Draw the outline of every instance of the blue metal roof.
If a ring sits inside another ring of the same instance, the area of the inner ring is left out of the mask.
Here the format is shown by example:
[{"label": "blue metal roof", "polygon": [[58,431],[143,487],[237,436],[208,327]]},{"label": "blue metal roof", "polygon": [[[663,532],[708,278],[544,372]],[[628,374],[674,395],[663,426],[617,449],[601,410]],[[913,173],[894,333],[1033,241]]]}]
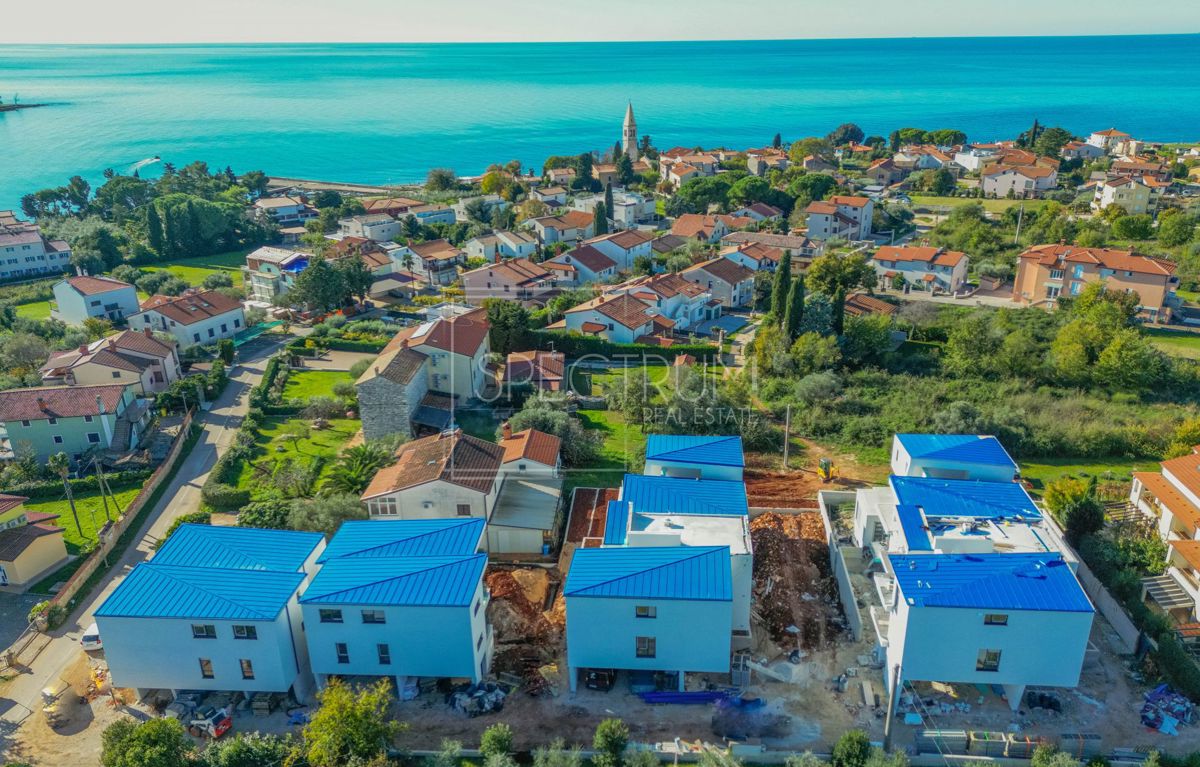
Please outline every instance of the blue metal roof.
[{"label": "blue metal roof", "polygon": [[678,547],[579,548],[573,554],[564,591],[566,597],[592,597],[732,601],[732,581],[729,547]]},{"label": "blue metal roof", "polygon": [[133,569],[94,614],[98,617],[128,617],[274,621],[305,578],[304,573],[273,571],[258,569],[227,569],[142,563]]},{"label": "blue metal roof", "polygon": [[316,547],[325,539],[321,533],[230,526],[226,527],[197,524],[183,524],[175,531],[150,560],[156,565],[164,565],[241,570],[259,570],[285,572],[298,572]]},{"label": "blue metal roof", "polygon": [[317,561],[323,563],[340,557],[390,557],[411,556],[415,557],[469,555],[477,552],[486,524],[483,518],[452,518],[420,520],[355,520],[344,522]]},{"label": "blue metal roof", "polygon": [[632,503],[633,513],[662,514],[668,513],[725,516],[748,515],[748,503],[744,483],[735,481],[692,479],[626,474],[622,485],[621,500]]},{"label": "blue metal roof", "polygon": [[890,555],[891,564],[902,596],[909,604],[920,607],[935,607],[1076,612],[1095,612],[1091,604],[1075,576],[1059,554],[976,554]]},{"label": "blue metal roof", "polygon": [[1017,465],[994,436],[977,435],[903,434],[896,434],[897,438],[911,457],[944,459],[974,464],[1011,467],[1015,470]]},{"label": "blue metal roof", "polygon": [[926,523],[918,506],[902,505],[897,505],[897,511],[908,550],[913,551],[933,551],[933,545],[926,528]]},{"label": "blue metal roof", "polygon": [[[419,557],[343,557],[327,562],[305,590],[301,602],[307,604],[351,604],[393,606],[468,606],[478,588],[487,563],[487,554],[474,554],[469,556]],[[391,522],[371,522],[377,525],[387,525]]]},{"label": "blue metal roof", "polygon": [[618,546],[626,544],[629,522],[629,504],[622,501],[608,501],[605,523],[604,544],[610,546]]},{"label": "blue metal roof", "polygon": [[744,457],[741,438],[737,436],[688,436],[651,434],[647,437],[646,456],[647,460],[655,460],[735,467],[744,467]]},{"label": "blue metal roof", "polygon": [[965,480],[951,480],[917,477],[905,477],[893,475],[888,479],[899,504],[920,507],[926,517],[1020,518],[1031,519],[1042,518],[1040,512],[1021,484],[1014,482],[992,482]]}]

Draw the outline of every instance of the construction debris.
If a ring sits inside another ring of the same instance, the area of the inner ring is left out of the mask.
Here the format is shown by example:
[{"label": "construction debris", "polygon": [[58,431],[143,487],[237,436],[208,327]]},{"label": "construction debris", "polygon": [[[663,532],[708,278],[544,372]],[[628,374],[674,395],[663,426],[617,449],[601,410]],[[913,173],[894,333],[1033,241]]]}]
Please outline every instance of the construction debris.
[{"label": "construction debris", "polygon": [[498,684],[487,682],[463,685],[458,687],[447,696],[447,702],[452,708],[466,714],[470,719],[486,713],[498,712],[502,710],[506,693]]},{"label": "construction debris", "polygon": [[754,555],[754,595],[758,613],[772,640],[781,648],[811,651],[829,647],[840,631],[842,618],[829,562],[824,525],[817,511],[786,514],[771,512],[755,517],[750,524]]},{"label": "construction debris", "polygon": [[1194,703],[1185,696],[1175,692],[1165,683],[1145,694],[1145,702],[1140,712],[1142,725],[1169,735],[1176,735],[1178,725],[1194,723],[1196,717]]}]

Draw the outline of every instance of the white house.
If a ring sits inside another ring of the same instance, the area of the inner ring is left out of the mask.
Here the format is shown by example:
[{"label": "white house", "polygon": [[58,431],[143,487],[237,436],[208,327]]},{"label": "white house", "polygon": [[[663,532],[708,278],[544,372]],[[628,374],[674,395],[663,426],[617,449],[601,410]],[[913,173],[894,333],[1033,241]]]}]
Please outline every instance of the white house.
[{"label": "white house", "polygon": [[393,241],[401,235],[402,228],[400,222],[391,216],[383,213],[357,215],[338,221],[339,231],[343,236],[357,237],[377,242]]},{"label": "white house", "polygon": [[1200,615],[1200,503],[1200,457],[1194,447],[1191,453],[1161,462],[1159,472],[1134,472],[1128,503],[1138,510],[1153,524],[1159,535],[1168,545],[1166,573],[1142,579],[1143,595],[1177,623],[1194,623]]},{"label": "white house", "polygon": [[750,218],[756,222],[771,221],[777,221],[782,219],[783,211],[775,207],[763,202],[755,202],[748,205],[743,206],[732,211],[730,215],[741,218]]},{"label": "white house", "polygon": [[643,473],[648,476],[658,476],[735,481],[741,481],[743,477],[744,456],[741,438],[736,436],[651,435],[647,436],[645,463]]},{"label": "white house", "polygon": [[565,205],[568,197],[568,190],[564,187],[560,185],[550,185],[552,186],[538,187],[531,190],[530,194],[532,198],[544,203],[551,208],[559,207]]},{"label": "white house", "polygon": [[996,482],[1013,482],[1019,475],[1018,466],[995,437],[980,435],[910,434],[894,434],[891,459],[891,473],[898,476],[972,480]]},{"label": "white house", "polygon": [[500,470],[504,448],[455,430],[425,437],[406,443],[397,450],[395,463],[379,470],[361,496],[372,519],[436,519],[462,517],[491,518],[503,479]]},{"label": "white house", "polygon": [[660,321],[667,320],[676,331],[690,330],[704,321],[717,318],[721,315],[721,303],[708,288],[697,284],[677,274],[665,273],[635,278],[608,288],[608,294],[627,294],[643,302]]},{"label": "white house", "polygon": [[125,330],[71,350],[53,353],[40,369],[43,383],[47,385],[65,384],[70,386],[120,383],[134,387],[136,394],[146,395],[162,391],[181,377],[181,373],[176,342],[167,343],[157,338],[147,329],[141,332]]},{"label": "white house", "polygon": [[7,280],[65,271],[69,268],[71,253],[69,245],[63,240],[50,240],[43,236],[36,224],[19,220],[12,210],[0,210],[0,280]]},{"label": "white house", "polygon": [[721,256],[737,263],[755,272],[760,271],[774,272],[781,262],[784,256],[783,251],[779,248],[755,242],[746,242],[729,245],[720,251]]},{"label": "white house", "polygon": [[129,317],[129,327],[137,330],[148,329],[167,332],[175,337],[181,350],[197,345],[214,343],[223,338],[232,338],[245,328],[245,315],[241,302],[214,290],[199,291],[191,289],[176,297],[157,295],[142,302],[140,311]]},{"label": "white house", "polygon": [[398,691],[406,678],[466,678],[478,682],[488,673],[493,649],[493,634],[486,617],[489,598],[483,578],[488,556],[479,552],[484,522],[476,518],[379,522],[350,520],[342,525],[320,557],[320,569],[300,598],[309,658],[319,687],[332,676],[387,677]]},{"label": "white house", "polygon": [[244,289],[248,300],[271,303],[276,296],[286,293],[294,286],[296,277],[309,265],[313,255],[275,246],[262,246],[246,255],[246,265],[242,268]]},{"label": "white house", "polygon": [[500,468],[503,484],[487,528],[488,551],[494,553],[546,554],[553,542],[556,516],[561,496],[562,485],[560,452],[561,440],[555,436],[529,428],[513,434],[506,421],[499,444],[503,451]]},{"label": "white house", "polygon": [[457,279],[458,275],[457,267],[466,263],[466,253],[445,239],[439,239],[416,243],[412,242],[389,249],[389,254],[396,266],[407,271],[411,271],[424,278],[431,285],[449,285]]},{"label": "white house", "polygon": [[963,253],[936,247],[904,246],[885,246],[878,249],[872,258],[872,263],[883,284],[890,287],[893,279],[898,276],[903,277],[907,285],[915,289],[926,290],[938,289],[944,292],[957,293],[966,283],[969,267],[969,258]]},{"label": "white house", "polygon": [[1086,161],[1093,160],[1105,156],[1106,152],[1102,147],[1092,143],[1076,141],[1072,141],[1064,145],[1059,154],[1065,159],[1070,160],[1078,159]]},{"label": "white house", "polygon": [[570,210],[556,216],[547,216],[530,219],[525,224],[532,228],[542,245],[550,245],[561,242],[573,245],[594,235],[594,214],[575,210]]},{"label": "white house", "polygon": [[317,217],[318,212],[301,198],[288,196],[266,197],[260,198],[254,202],[253,207],[255,214],[261,219],[268,218],[282,227],[302,225],[307,221]]},{"label": "white house", "polygon": [[114,685],[135,688],[141,695],[152,689],[291,693],[303,702],[313,690],[303,619],[298,599],[317,570],[317,560],[326,545],[320,533],[186,524],[179,527],[149,561],[134,566],[95,613]]},{"label": "white house", "polygon": [[426,355],[429,359],[426,369],[429,390],[453,395],[463,401],[482,396],[490,381],[486,361],[490,353],[489,326],[485,309],[477,309],[450,317],[441,317],[403,329],[396,334],[385,349],[403,346]]},{"label": "white house", "polygon": [[556,275],[555,284],[572,287],[598,282],[609,282],[617,276],[618,263],[592,245],[582,245],[547,261],[543,262],[542,266],[553,271]]},{"label": "white house", "polygon": [[748,307],[754,301],[754,272],[737,261],[723,257],[718,257],[697,264],[681,271],[678,276],[707,290],[723,307],[736,309]]},{"label": "white house", "polygon": [[1087,138],[1087,143],[1101,149],[1106,153],[1110,153],[1114,151],[1119,144],[1131,138],[1130,134],[1125,133],[1114,128],[1094,132]]},{"label": "white house", "polygon": [[469,256],[473,258],[483,258],[490,261],[497,261],[509,258],[529,258],[537,251],[538,245],[536,238],[525,232],[498,230],[488,234],[473,238],[464,244],[464,248]]},{"label": "white house", "polygon": [[634,343],[638,338],[669,332],[674,325],[673,320],[654,314],[644,302],[623,293],[615,293],[597,297],[566,311],[562,320],[549,326],[552,330],[559,328],[602,337],[614,343]]},{"label": "white house", "polygon": [[[620,229],[631,229],[642,223],[653,221],[656,216],[655,199],[627,190],[614,190],[612,197],[612,210],[607,211],[607,218]],[[571,203],[572,209],[592,214],[597,204],[605,201],[605,195],[598,193],[578,196]]]},{"label": "white house", "polygon": [[956,152],[953,159],[955,163],[970,172],[977,172],[995,159],[997,155],[994,145],[965,145],[960,151]]},{"label": "white house", "polygon": [[614,548],[579,548],[574,552],[564,588],[566,611],[566,647],[570,690],[576,691],[580,674],[590,668],[675,673],[679,689],[683,689],[686,672],[728,673],[730,662],[733,590],[728,547],[673,546],[634,546]]},{"label": "white house", "polygon": [[53,288],[54,302],[50,316],[69,325],[81,326],[87,318],[98,318],[118,322],[137,312],[139,308],[136,289],[132,284],[106,277],[74,276],[55,284]]},{"label": "white house", "polygon": [[1122,176],[1108,179],[1096,184],[1093,199],[1090,205],[1093,211],[1099,212],[1113,205],[1117,205],[1131,215],[1150,213],[1155,209],[1157,200],[1156,189],[1161,182],[1150,177],[1140,178],[1133,176]]},{"label": "white house", "polygon": [[653,252],[652,245],[654,238],[644,232],[630,229],[598,236],[587,240],[584,244],[591,246],[616,262],[618,271],[630,271],[637,257],[651,257]]},{"label": "white house", "polygon": [[874,202],[867,197],[836,195],[825,201],[814,201],[805,209],[807,214],[807,238],[823,241],[834,237],[847,240],[863,240],[869,237],[871,230]]},{"label": "white house", "polygon": [[453,208],[441,203],[432,203],[410,207],[405,214],[405,218],[411,216],[423,225],[429,225],[437,223],[454,224],[457,220],[457,215]]},{"label": "white house", "polygon": [[1054,188],[1057,184],[1057,168],[1041,165],[1022,165],[994,164],[986,167],[980,172],[981,186],[986,195],[992,197],[1032,197]]}]

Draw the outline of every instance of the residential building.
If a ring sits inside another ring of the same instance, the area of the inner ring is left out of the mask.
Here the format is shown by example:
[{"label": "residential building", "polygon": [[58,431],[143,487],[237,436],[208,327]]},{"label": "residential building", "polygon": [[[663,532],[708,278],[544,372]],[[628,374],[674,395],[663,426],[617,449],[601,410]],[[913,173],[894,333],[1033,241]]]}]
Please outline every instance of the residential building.
[{"label": "residential building", "polygon": [[1016,303],[1049,304],[1063,294],[1068,296],[1077,295],[1088,282],[1103,282],[1108,290],[1137,293],[1139,302],[1139,314],[1153,320],[1166,321],[1171,317],[1175,291],[1179,283],[1175,263],[1164,259],[1136,254],[1131,251],[1105,248],[1085,248],[1063,244],[1048,244],[1030,247],[1018,257],[1017,273],[1014,280],[1013,299]]},{"label": "residential building", "polygon": [[565,378],[565,355],[561,352],[533,350],[529,351],[512,352],[507,356],[504,379],[507,386],[530,385],[535,389],[543,391],[559,391],[564,388]]},{"label": "residential building", "polygon": [[[900,435],[893,450],[911,450],[909,472],[917,471],[918,453],[931,452],[938,466],[957,472],[983,472],[998,479],[992,481],[892,475],[886,487],[856,490],[852,543],[873,552],[867,570],[869,587],[860,596],[884,659],[888,687],[913,681],[999,685],[1014,711],[1021,705],[1026,687],[1076,687],[1087,649],[1094,610],[1074,573],[1077,563],[1056,526],[1044,517],[1020,483],[999,479],[1012,474],[1011,458],[986,441],[959,435],[942,442],[932,435]],[[1054,636],[1049,645],[1031,638]]]},{"label": "residential building", "polygon": [[603,295],[567,310],[562,320],[549,326],[550,329],[563,329],[601,337],[614,343],[634,343],[640,338],[668,334],[674,326],[674,322],[651,311],[645,303],[630,295],[619,293]]},{"label": "residential building", "polygon": [[766,176],[771,170],[784,171],[791,165],[787,154],[781,149],[764,149],[760,150],[747,150],[747,168],[750,173],[758,177]]},{"label": "residential building", "polygon": [[354,216],[338,220],[339,233],[344,236],[361,238],[377,242],[384,242],[393,241],[400,237],[402,229],[400,222],[392,216],[384,213],[373,213]]},{"label": "residential building", "polygon": [[413,272],[420,276],[430,285],[449,285],[458,278],[458,267],[466,263],[466,253],[443,238],[419,243],[409,242],[389,251],[394,263],[398,264],[405,270]]},{"label": "residential building", "polygon": [[340,239],[330,242],[323,255],[326,261],[336,262],[342,259],[353,258],[361,259],[363,263],[372,274],[377,277],[382,277],[394,274],[397,267],[392,260],[388,250],[377,242],[363,237],[345,236]]},{"label": "residential building", "polygon": [[821,157],[817,155],[806,155],[799,164],[805,170],[810,173],[831,173],[837,170],[837,166]]},{"label": "residential building", "polygon": [[708,480],[743,481],[744,453],[741,438],[737,436],[703,436],[650,434],[647,438],[644,475]]},{"label": "residential building", "polygon": [[1128,503],[1141,514],[1167,545],[1167,570],[1163,574],[1142,578],[1143,598],[1182,627],[1200,622],[1200,492],[1200,456],[1195,446],[1190,453],[1161,462],[1159,472],[1134,472]]},{"label": "residential building", "polygon": [[535,254],[538,248],[538,242],[532,235],[518,231],[496,230],[489,234],[473,238],[465,243],[464,247],[468,255],[473,258],[483,258],[489,261],[497,262],[507,258],[528,258]]},{"label": "residential building", "polygon": [[713,299],[719,301],[722,307],[737,309],[750,306],[754,300],[754,272],[737,261],[723,257],[718,257],[701,263],[680,271],[679,276],[710,291]]},{"label": "residential building", "polygon": [[177,351],[177,344],[164,342],[146,329],[141,332],[125,330],[71,350],[53,353],[40,370],[45,385],[65,384],[69,386],[110,384],[118,382],[133,387],[137,395],[147,395],[163,391],[182,376]]},{"label": "residential building", "polygon": [[0,280],[11,280],[32,277],[49,273],[67,271],[70,266],[71,249],[65,241],[46,239],[36,224],[20,220],[11,210],[0,210]]},{"label": "residential building", "polygon": [[1152,213],[1158,198],[1150,185],[1159,183],[1150,177],[1142,178],[1127,176],[1121,176],[1103,180],[1096,184],[1093,198],[1090,205],[1092,210],[1098,212],[1115,205],[1121,208],[1129,215]]},{"label": "residential building", "polygon": [[1106,153],[1103,147],[1091,143],[1078,141],[1072,141],[1064,145],[1060,152],[1063,159],[1070,160],[1077,160],[1090,161],[1105,156]]},{"label": "residential building", "polygon": [[763,202],[755,202],[748,205],[745,205],[732,211],[730,215],[736,218],[749,218],[756,222],[760,223],[764,221],[778,221],[782,219],[783,215],[783,211],[773,206]]},{"label": "residential building", "polygon": [[539,187],[532,189],[530,193],[531,197],[543,203],[552,208],[560,207],[566,205],[568,195],[568,191],[565,187],[558,185],[550,185],[552,186]]},{"label": "residential building", "polygon": [[561,242],[572,245],[594,236],[594,214],[575,210],[570,210],[556,216],[546,216],[527,220],[526,225],[532,228],[542,245],[550,245]]},{"label": "residential building", "polygon": [[929,145],[903,147],[893,158],[894,164],[899,168],[908,172],[920,170],[934,170],[944,168],[949,168],[954,161],[953,157],[935,146]]},{"label": "residential building", "polygon": [[298,600],[318,570],[317,561],[326,544],[321,533],[185,524],[176,529],[149,561],[136,565],[94,613],[103,640],[106,660],[114,685],[136,689],[140,696],[153,689],[222,691],[291,693],[298,701],[307,701],[313,690],[303,617]]},{"label": "residential building", "polygon": [[[385,378],[396,384],[396,379],[410,381],[416,367],[427,377],[427,390],[447,394],[461,400],[479,398],[490,384],[486,362],[490,353],[489,326],[485,309],[474,309],[455,316],[437,318],[400,330],[383,350],[377,363],[382,363],[395,349],[406,348],[424,355],[428,360],[422,360],[413,355],[400,355],[379,366],[385,371],[392,370]],[[379,405],[386,408],[386,397]],[[445,426],[430,424],[438,429]],[[419,385],[411,391],[419,391]],[[364,422],[368,419],[364,412]]]},{"label": "residential building", "polygon": [[874,161],[864,174],[876,184],[883,186],[890,186],[902,180],[908,175],[907,171],[899,167],[892,158],[885,158]]},{"label": "residential building", "polygon": [[894,434],[891,458],[891,473],[896,476],[998,482],[1013,482],[1019,478],[1019,467],[995,437],[983,435],[937,434]]},{"label": "residential building", "polygon": [[740,231],[730,233],[721,238],[722,244],[738,246],[750,243],[755,243],[779,249],[792,258],[792,264],[802,269],[823,251],[823,242],[798,234],[781,235],[767,232]]},{"label": "residential building", "polygon": [[1106,153],[1110,153],[1114,151],[1119,143],[1130,138],[1130,134],[1125,133],[1114,128],[1093,132],[1088,138],[1087,143],[1102,149]]},{"label": "residential building", "polygon": [[503,479],[500,470],[504,449],[494,443],[480,440],[457,429],[424,437],[404,444],[397,450],[395,463],[380,470],[372,479],[362,497],[373,519],[436,519],[460,517],[474,517],[488,520],[492,515]]},{"label": "residential building", "polygon": [[906,285],[915,289],[958,293],[966,284],[970,259],[965,254],[938,247],[903,246],[885,246],[879,248],[872,258],[872,262],[884,285],[888,287],[897,276],[903,277]]},{"label": "residential building", "polygon": [[964,145],[954,156],[954,163],[969,172],[977,172],[993,162],[998,155],[996,145],[980,145]]},{"label": "residential building", "polygon": [[652,245],[654,241],[652,236],[642,231],[630,229],[606,234],[588,239],[582,244],[592,247],[612,259],[616,264],[617,271],[626,272],[632,270],[635,260],[639,257],[651,257],[654,251]]},{"label": "residential building", "polygon": [[502,198],[499,194],[491,193],[461,198],[451,206],[454,212],[457,222],[470,223],[474,220],[469,212],[477,205],[483,220],[490,221],[497,210],[504,211],[510,207],[510,203]]},{"label": "residential building", "polygon": [[696,152],[692,150],[680,147],[675,147],[661,154],[659,158],[659,169],[660,177],[676,188],[694,178],[713,176],[719,170],[720,159],[712,152]]},{"label": "residential building", "polygon": [[555,275],[555,284],[565,287],[576,287],[591,283],[611,281],[617,276],[618,263],[595,247],[585,244],[542,263],[544,267],[553,271]]},{"label": "residential building", "polygon": [[300,225],[318,216],[317,210],[309,205],[303,198],[288,196],[263,197],[256,200],[253,204],[254,213],[261,219],[269,219],[282,227]]},{"label": "residential building", "polygon": [[32,454],[43,464],[50,455],[62,452],[77,462],[86,453],[93,450],[109,450],[120,453],[128,452],[137,444],[149,420],[147,405],[135,396],[133,388],[124,384],[36,387],[0,391],[0,460],[10,460]]},{"label": "residential building", "polygon": [[503,450],[499,469],[503,483],[487,528],[488,551],[497,554],[548,554],[554,542],[555,522],[560,501],[563,481],[561,477],[561,439],[530,428],[514,434],[506,421],[498,444]]},{"label": "residential building", "polygon": [[69,560],[63,537],[64,530],[56,525],[57,515],[28,512],[22,504],[30,499],[26,497],[0,493],[0,586],[21,590],[36,583]]},{"label": "residential building", "polygon": [[385,214],[397,218],[403,218],[411,209],[424,206],[424,201],[400,197],[366,199],[362,200],[366,214]]},{"label": "residential building", "polygon": [[132,284],[106,277],[73,276],[55,284],[53,288],[54,300],[51,309],[51,317],[72,326],[82,326],[85,319],[96,318],[122,323],[128,316],[137,312],[139,308],[136,289]]},{"label": "residential building", "polygon": [[419,678],[463,678],[478,682],[488,674],[493,650],[493,632],[487,620],[488,593],[483,579],[488,557],[479,551],[484,525],[483,519],[453,519],[344,522],[319,558],[320,569],[300,598],[309,658],[319,688],[333,677],[390,678],[395,690],[404,690],[405,682]]},{"label": "residential building", "polygon": [[727,215],[685,214],[678,217],[674,222],[671,229],[671,234],[708,243],[714,243],[732,231],[748,227],[756,223],[752,218]]},{"label": "residential building", "polygon": [[784,257],[783,251],[779,248],[755,242],[743,242],[729,245],[720,251],[721,256],[737,263],[753,271],[763,271],[774,272]]},{"label": "residential building", "polygon": [[676,331],[686,331],[705,321],[719,317],[721,313],[720,303],[707,288],[696,284],[678,274],[664,273],[638,277],[608,288],[608,294],[626,293],[644,303],[657,317],[669,320]]},{"label": "residential building", "polygon": [[1137,156],[1113,161],[1108,171],[1109,177],[1131,176],[1141,178],[1148,182],[1152,180],[1160,182],[1165,185],[1169,185],[1173,179],[1173,172],[1171,164],[1153,159],[1148,159]]},{"label": "residential building", "polygon": [[654,238],[650,243],[650,247],[651,251],[654,256],[666,256],[673,253],[687,245],[690,241],[689,239],[673,234],[668,233]]},{"label": "residential building", "polygon": [[553,185],[568,185],[576,178],[576,170],[572,167],[545,169],[544,177]]},{"label": "residential building", "polygon": [[555,293],[555,274],[542,265],[525,258],[516,258],[488,264],[474,270],[463,272],[461,278],[465,299],[470,304],[477,305],[487,298],[500,298],[516,301],[528,306],[540,306]]},{"label": "residential building", "polygon": [[139,330],[146,329],[166,332],[176,337],[180,349],[186,349],[192,346],[215,343],[222,338],[232,338],[245,328],[245,315],[241,302],[214,290],[201,290],[191,289],[175,297],[156,295],[142,302],[140,311],[129,317],[129,328]]},{"label": "residential building", "polygon": [[[614,189],[612,194],[613,202],[612,209],[607,211],[607,217],[617,229],[631,229],[640,224],[651,222],[657,219],[656,205],[654,199],[632,191]],[[589,194],[576,197],[571,204],[573,209],[591,214],[598,203],[605,201],[605,194]]]},{"label": "residential building", "polygon": [[1057,168],[1040,165],[1024,165],[994,164],[986,167],[980,172],[982,189],[985,195],[991,197],[1015,197],[1019,198],[1034,197],[1057,186]]},{"label": "residential building", "polygon": [[897,306],[893,304],[862,292],[855,292],[847,295],[844,306],[846,316],[859,317],[871,314],[877,314],[891,316],[896,314]]},{"label": "residential building", "polygon": [[429,376],[427,370],[428,355],[402,344],[390,345],[356,381],[355,385],[364,438],[368,441],[380,440],[395,434],[411,437],[414,433],[412,420],[429,389]]},{"label": "residential building", "polygon": [[853,241],[866,239],[870,236],[874,203],[870,198],[864,197],[836,195],[825,201],[814,201],[806,208],[807,218],[807,238],[821,241],[836,238]]},{"label": "residential building", "polygon": [[296,277],[308,266],[312,257],[311,254],[273,246],[262,246],[246,255],[246,265],[242,268],[244,289],[248,300],[268,303],[272,303],[275,297],[286,293],[294,286]]},{"label": "residential building", "polygon": [[420,225],[429,225],[438,223],[451,224],[456,223],[457,215],[453,209],[445,204],[437,203],[433,204],[425,204],[413,207],[408,210],[404,217],[412,216]]}]

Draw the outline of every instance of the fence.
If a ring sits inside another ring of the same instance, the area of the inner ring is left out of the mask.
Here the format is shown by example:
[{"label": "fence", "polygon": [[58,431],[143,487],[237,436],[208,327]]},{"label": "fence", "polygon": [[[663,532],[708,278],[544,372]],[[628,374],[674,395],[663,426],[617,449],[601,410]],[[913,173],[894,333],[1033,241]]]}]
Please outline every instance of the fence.
[{"label": "fence", "polygon": [[1084,562],[1080,560],[1076,573],[1078,580],[1098,611],[1102,614],[1117,634],[1122,644],[1121,651],[1130,654],[1136,652],[1141,632],[1134,624],[1128,614],[1116,599],[1091,571]]},{"label": "fence", "polygon": [[179,433],[165,459],[149,478],[142,489],[126,509],[124,514],[110,529],[97,548],[54,596],[51,601],[69,609],[72,600],[87,581],[102,565],[107,557],[117,545],[121,537],[131,525],[139,520],[145,506],[171,474],[187,443],[192,427],[194,410],[190,410],[185,416]]}]

